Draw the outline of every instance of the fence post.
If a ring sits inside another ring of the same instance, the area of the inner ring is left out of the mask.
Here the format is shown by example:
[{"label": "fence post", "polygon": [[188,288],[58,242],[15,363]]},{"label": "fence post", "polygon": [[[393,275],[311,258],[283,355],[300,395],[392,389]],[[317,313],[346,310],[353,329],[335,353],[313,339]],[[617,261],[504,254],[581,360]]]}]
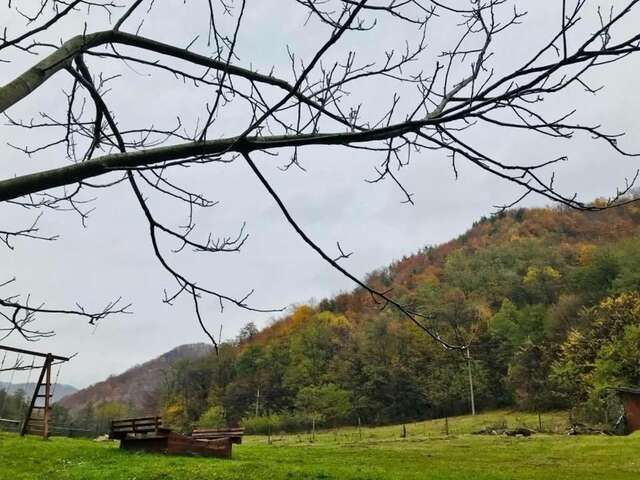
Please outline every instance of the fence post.
[{"label": "fence post", "polygon": [[542,432],[542,420],[540,411],[538,411],[538,431],[541,432]]}]

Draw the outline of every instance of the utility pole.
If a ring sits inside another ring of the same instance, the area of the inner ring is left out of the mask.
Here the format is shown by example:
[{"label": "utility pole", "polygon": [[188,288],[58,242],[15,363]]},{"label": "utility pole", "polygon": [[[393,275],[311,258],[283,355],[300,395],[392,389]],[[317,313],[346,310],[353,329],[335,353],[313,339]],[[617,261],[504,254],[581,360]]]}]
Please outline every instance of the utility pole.
[{"label": "utility pole", "polygon": [[470,349],[467,344],[466,351],[466,356],[468,369],[470,396],[472,414],[474,417],[476,413],[475,409],[475,405],[474,390],[472,370],[470,353]]}]

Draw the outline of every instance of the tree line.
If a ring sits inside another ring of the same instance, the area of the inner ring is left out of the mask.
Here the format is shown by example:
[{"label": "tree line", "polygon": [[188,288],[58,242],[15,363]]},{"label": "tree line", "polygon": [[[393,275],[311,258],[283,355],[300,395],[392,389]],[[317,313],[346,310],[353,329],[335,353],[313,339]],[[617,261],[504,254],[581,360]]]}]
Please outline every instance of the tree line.
[{"label": "tree line", "polygon": [[446,350],[405,319],[395,310],[386,308],[361,289],[294,309],[291,314],[260,331],[249,323],[234,340],[221,345],[218,355],[183,361],[175,368],[163,391],[165,419],[179,428],[241,424],[253,431],[308,430],[312,425],[383,424],[468,413],[470,409],[469,366],[472,375],[476,407],[482,409],[508,407],[534,411],[569,409],[573,417],[600,423],[609,422],[620,408],[610,387],[640,385],[640,240],[637,236],[640,208],[630,206],[612,211],[596,213],[573,212],[563,208],[508,211],[479,221],[469,232],[443,246],[426,248],[368,276],[368,283],[379,290],[394,284],[394,296],[421,313],[431,329],[452,343],[468,346],[470,366],[464,350]]},{"label": "tree line", "polygon": [[[431,329],[449,342],[468,347],[464,350],[447,350],[394,310],[386,308],[362,289],[296,307],[291,313],[261,330],[249,322],[234,340],[220,344],[219,353],[178,362],[170,371],[158,396],[162,400],[157,412],[143,412],[142,406],[115,402],[88,405],[72,414],[57,406],[58,421],[101,432],[107,431],[109,419],[145,413],[161,413],[167,424],[186,432],[195,425],[210,427],[242,424],[251,432],[302,431],[324,426],[395,423],[468,413],[470,409],[469,369],[473,380],[476,407],[481,410],[506,407],[532,411],[568,409],[574,419],[610,424],[620,412],[612,386],[640,386],[640,239],[637,234],[640,223],[640,208],[631,205],[606,212],[576,212],[564,208],[513,210],[479,220],[467,233],[446,244],[424,249],[368,276],[367,282],[380,291],[394,284],[394,296],[417,312],[422,312]],[[17,418],[26,406],[23,392],[9,395],[0,390],[0,417]]]}]

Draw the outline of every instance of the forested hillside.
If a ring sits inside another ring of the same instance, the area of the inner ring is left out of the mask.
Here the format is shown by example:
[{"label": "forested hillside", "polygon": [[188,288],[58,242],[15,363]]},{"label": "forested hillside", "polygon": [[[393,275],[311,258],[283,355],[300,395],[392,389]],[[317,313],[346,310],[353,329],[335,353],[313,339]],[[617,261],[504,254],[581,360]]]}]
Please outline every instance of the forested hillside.
[{"label": "forested hillside", "polygon": [[160,356],[141,365],[134,366],[122,374],[114,375],[103,381],[67,396],[61,400],[60,405],[71,410],[78,410],[90,404],[96,406],[106,403],[118,403],[139,411],[152,412],[159,408],[159,399],[158,395],[173,365],[182,360],[202,357],[214,350],[210,345],[202,344],[181,345]]},{"label": "forested hillside", "polygon": [[[468,345],[477,409],[508,407],[536,411],[569,407],[580,418],[601,423],[614,417],[616,405],[608,386],[640,384],[640,207],[633,205],[591,214],[563,209],[518,209],[478,221],[466,234],[445,244],[424,249],[370,274],[366,282],[379,289],[392,289],[392,295],[411,308],[432,318],[430,326],[453,344]],[[469,371],[464,352],[447,350],[393,310],[375,302],[370,295],[359,289],[314,304],[297,306],[292,312],[260,331],[248,323],[235,340],[222,344],[218,355],[193,356],[174,362],[150,396],[143,382],[144,365],[65,399],[66,406],[78,408],[76,424],[91,427],[92,421],[104,425],[109,415],[121,416],[156,409],[172,426],[187,429],[196,424],[207,426],[242,423],[251,431],[308,429],[310,425],[381,424],[470,412]]]},{"label": "forested hillside", "polygon": [[[508,406],[530,410],[572,408],[577,416],[602,422],[616,405],[607,386],[640,384],[640,237],[640,208],[634,205],[596,213],[577,212],[564,209],[518,209],[480,220],[466,234],[444,245],[426,248],[368,276],[368,283],[380,289],[392,288],[393,295],[415,310],[433,316],[432,326],[453,343],[469,345],[477,408],[482,409]],[[470,402],[467,363],[461,351],[446,350],[393,310],[378,304],[364,291],[357,290],[309,305],[300,305],[289,315],[261,331],[247,324],[235,342],[224,343],[218,355],[180,363],[164,398],[166,417],[176,425],[242,423],[252,429],[281,428],[305,428],[313,421],[326,424],[395,422],[469,412]]]}]

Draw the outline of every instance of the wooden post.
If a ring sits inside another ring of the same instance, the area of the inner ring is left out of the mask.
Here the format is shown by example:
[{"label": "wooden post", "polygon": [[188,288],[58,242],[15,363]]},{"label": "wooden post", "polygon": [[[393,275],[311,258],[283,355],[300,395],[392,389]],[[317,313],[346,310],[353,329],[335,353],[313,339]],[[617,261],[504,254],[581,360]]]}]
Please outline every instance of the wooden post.
[{"label": "wooden post", "polygon": [[272,424],[271,426],[272,418],[272,417],[269,410],[267,410],[267,414],[268,422],[267,428],[268,444],[271,445],[272,443],[271,434],[271,430]]},{"label": "wooden post", "polygon": [[57,355],[53,355],[50,353],[43,353],[35,351],[28,350],[11,347],[2,345],[0,345],[0,350],[23,354],[28,355],[33,355],[39,357],[45,358],[49,356],[53,360],[61,361],[62,362],[66,362],[70,360],[70,358]]},{"label": "wooden post", "polygon": [[48,354],[45,363],[46,373],[45,386],[44,409],[44,415],[43,438],[46,440],[49,436],[49,422],[50,406],[51,384],[51,372],[52,358],[51,354]]},{"label": "wooden post", "polygon": [[542,432],[542,423],[541,414],[539,410],[538,413],[538,420],[539,432]]},{"label": "wooden post", "polygon": [[403,423],[402,426],[401,438],[406,438],[407,434],[406,429],[406,424]]},{"label": "wooden post", "polygon": [[312,418],[312,442],[315,442],[315,415],[313,415]]},{"label": "wooden post", "polygon": [[361,418],[359,416],[358,419],[358,429],[359,439],[362,440],[361,422]]},{"label": "wooden post", "polygon": [[445,416],[445,433],[448,438],[449,435],[449,425],[448,416]]}]

